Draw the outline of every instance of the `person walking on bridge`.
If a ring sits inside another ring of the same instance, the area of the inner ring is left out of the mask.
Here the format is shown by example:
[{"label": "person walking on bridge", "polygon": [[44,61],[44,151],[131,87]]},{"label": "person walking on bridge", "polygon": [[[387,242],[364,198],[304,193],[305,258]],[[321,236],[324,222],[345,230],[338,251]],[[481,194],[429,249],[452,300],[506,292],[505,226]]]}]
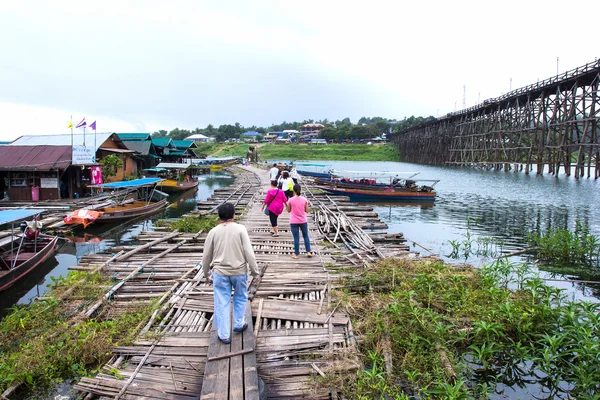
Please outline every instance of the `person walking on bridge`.
[{"label": "person walking on bridge", "polygon": [[259,273],[253,249],[246,228],[242,225],[234,222],[235,206],[230,203],[223,203],[218,209],[220,224],[210,230],[205,240],[202,264],[204,276],[209,277],[209,268],[212,268],[212,275],[214,295],[214,322],[218,331],[219,340],[226,344],[231,343],[230,334],[231,323],[230,318],[230,308],[232,287],[234,291],[233,298],[234,332],[242,332],[249,326],[244,319],[244,315],[248,297],[247,283],[249,266],[252,276],[257,277]]},{"label": "person walking on bridge", "polygon": [[292,259],[298,259],[300,252],[300,240],[299,235],[301,230],[302,232],[307,257],[312,257],[311,247],[308,230],[307,215],[309,211],[308,200],[303,196],[301,196],[301,186],[297,184],[293,186],[294,196],[287,201],[286,208],[290,215],[290,229],[292,233],[294,241],[294,255],[292,255]]},{"label": "person walking on bridge", "polygon": [[270,179],[270,181],[277,181],[280,171],[277,167],[277,165],[275,162],[272,167],[269,171]]},{"label": "person walking on bridge", "polygon": [[278,216],[283,212],[287,198],[283,190],[277,189],[277,181],[271,181],[271,189],[267,193],[262,206],[261,210],[267,215],[268,215],[272,226],[271,234],[275,237],[279,237],[278,230]]}]

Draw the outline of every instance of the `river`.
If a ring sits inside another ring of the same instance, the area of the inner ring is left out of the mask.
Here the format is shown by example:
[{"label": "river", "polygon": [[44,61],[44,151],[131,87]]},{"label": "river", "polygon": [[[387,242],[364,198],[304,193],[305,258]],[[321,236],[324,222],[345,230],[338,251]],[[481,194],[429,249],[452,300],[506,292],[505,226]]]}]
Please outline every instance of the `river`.
[{"label": "river", "polygon": [[[540,232],[547,228],[574,228],[576,219],[588,226],[592,234],[600,235],[600,199],[599,182],[592,179],[574,179],[574,177],[530,174],[466,168],[431,166],[399,162],[323,161],[311,160],[306,162],[330,165],[334,169],[358,171],[387,171],[420,172],[416,179],[436,179],[441,181],[435,186],[437,197],[433,204],[375,204],[375,209],[382,221],[389,225],[388,233],[402,232],[408,240],[412,250],[425,254],[430,254],[423,247],[449,262],[465,262],[478,266],[491,262],[501,251],[506,253],[526,248],[528,232]],[[600,281],[600,272],[591,269],[568,271],[547,266],[538,267],[541,276],[551,285],[565,289],[572,298],[596,301],[600,298],[600,285],[593,284],[589,285],[560,281],[566,279],[579,279]],[[466,258],[461,250],[459,258],[450,257],[453,251],[451,240],[461,244],[470,242],[474,251],[480,247],[479,255],[470,253]],[[512,261],[536,261],[525,258],[513,257]]]},{"label": "river", "polygon": [[216,188],[229,186],[233,180],[229,173],[217,171],[197,177],[199,182],[197,191],[168,197],[172,204],[169,208],[146,219],[118,225],[91,225],[84,231],[80,230],[66,242],[62,240],[58,243],[62,246],[57,254],[12,287],[4,292],[0,298],[0,319],[6,314],[8,308],[15,304],[28,304],[35,298],[46,293],[55,278],[66,275],[70,266],[75,266],[84,255],[109,250],[113,246],[134,242],[134,237],[143,230],[152,230],[154,222],[160,219],[171,218],[176,218],[186,213],[197,209],[197,202],[205,200],[211,196]]}]

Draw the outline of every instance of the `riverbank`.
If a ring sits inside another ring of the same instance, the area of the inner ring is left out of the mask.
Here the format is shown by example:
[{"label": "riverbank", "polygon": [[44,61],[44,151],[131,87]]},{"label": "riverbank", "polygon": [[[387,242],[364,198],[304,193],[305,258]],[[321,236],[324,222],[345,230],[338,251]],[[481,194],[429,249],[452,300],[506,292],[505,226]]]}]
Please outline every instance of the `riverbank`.
[{"label": "riverbank", "polygon": [[[331,160],[364,161],[400,161],[400,155],[396,147],[390,144],[371,144],[373,145],[344,143],[342,144],[259,144],[259,156],[261,160]],[[207,143],[209,144],[198,143],[198,152],[209,155],[222,157],[223,156],[245,156],[248,148],[254,144],[246,143],[238,143],[234,144],[226,143]]]}]

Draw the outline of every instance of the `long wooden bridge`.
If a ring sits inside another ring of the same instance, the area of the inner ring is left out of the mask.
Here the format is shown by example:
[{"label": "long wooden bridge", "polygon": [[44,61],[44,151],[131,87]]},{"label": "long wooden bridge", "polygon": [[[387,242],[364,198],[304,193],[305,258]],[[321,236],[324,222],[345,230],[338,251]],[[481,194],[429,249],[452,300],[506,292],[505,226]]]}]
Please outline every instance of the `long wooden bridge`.
[{"label": "long wooden bridge", "polygon": [[[313,211],[309,219],[309,231],[315,256],[292,259],[293,245],[287,213],[279,217],[280,237],[274,239],[269,233],[271,225],[260,209],[268,184],[268,172],[251,167],[237,168],[235,181],[230,187],[219,190],[207,201],[199,204],[199,213],[212,213],[224,200],[234,203],[242,222],[248,229],[262,275],[251,282],[249,292],[251,300],[246,310],[249,329],[242,334],[232,334],[232,344],[226,345],[219,342],[212,323],[213,293],[211,284],[203,275],[200,263],[206,232],[186,233],[160,231],[142,232],[138,238],[140,245],[113,248],[111,254],[86,255],[74,269],[99,272],[115,277],[116,283],[101,300],[82,309],[82,317],[106,318],[140,304],[154,304],[155,310],[150,319],[140,326],[138,338],[132,345],[116,347],[112,358],[95,378],[83,378],[75,387],[89,398],[199,399],[232,399],[285,398],[336,399],[342,397],[336,389],[317,384],[319,378],[330,372],[352,371],[359,367],[351,321],[332,295],[344,268],[359,268],[382,257],[408,253],[402,235],[387,235],[381,231],[382,224],[370,208],[350,203],[346,199],[312,191],[308,182],[302,182]],[[360,227],[370,225],[376,229],[367,233]]]},{"label": "long wooden bridge", "polygon": [[600,177],[600,91],[600,60],[598,60],[492,99],[470,108],[448,114],[431,122],[416,126],[390,136],[406,161],[429,164],[474,165],[487,168],[525,170],[526,174],[534,170],[541,175],[547,165],[549,173],[557,174],[562,166],[566,175],[570,175],[573,168],[575,177]]}]

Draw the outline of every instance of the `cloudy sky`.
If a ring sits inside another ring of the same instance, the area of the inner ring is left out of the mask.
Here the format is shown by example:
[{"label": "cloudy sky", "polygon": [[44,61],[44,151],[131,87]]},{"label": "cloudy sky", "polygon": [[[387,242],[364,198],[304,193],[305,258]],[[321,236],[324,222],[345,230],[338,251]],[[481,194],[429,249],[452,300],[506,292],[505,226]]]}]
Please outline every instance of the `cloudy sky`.
[{"label": "cloudy sky", "polygon": [[243,1],[61,1],[0,1],[0,140],[8,140],[23,134],[66,133],[70,114],[76,124],[84,115],[89,123],[97,119],[99,131],[144,132],[177,127],[191,129],[208,125],[239,122],[245,125],[268,125],[286,120],[359,118],[364,115],[397,118],[413,115],[441,115],[463,106],[463,89],[466,85],[466,106],[501,94],[513,89],[556,74],[557,60],[560,72],[594,61],[600,51],[590,33],[600,10],[600,1],[547,1],[509,0],[500,2],[365,0]]}]

